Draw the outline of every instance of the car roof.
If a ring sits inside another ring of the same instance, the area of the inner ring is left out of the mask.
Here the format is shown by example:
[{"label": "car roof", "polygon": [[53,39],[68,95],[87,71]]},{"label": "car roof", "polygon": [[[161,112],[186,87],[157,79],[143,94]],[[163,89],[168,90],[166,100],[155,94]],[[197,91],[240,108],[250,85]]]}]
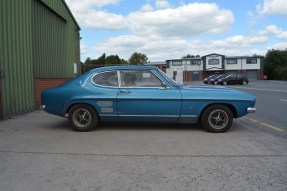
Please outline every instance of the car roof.
[{"label": "car roof", "polygon": [[148,70],[155,69],[157,68],[153,66],[149,66],[135,65],[126,65],[124,66],[114,66],[102,67],[91,70],[90,72],[99,72],[111,70]]}]

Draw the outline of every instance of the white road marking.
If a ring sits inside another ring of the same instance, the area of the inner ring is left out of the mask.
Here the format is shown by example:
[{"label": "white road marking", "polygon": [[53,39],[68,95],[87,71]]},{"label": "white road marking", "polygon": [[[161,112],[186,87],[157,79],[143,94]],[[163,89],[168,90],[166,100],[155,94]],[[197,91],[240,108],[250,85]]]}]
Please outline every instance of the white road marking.
[{"label": "white road marking", "polygon": [[280,101],[287,102],[287,100],[283,99],[279,99]]},{"label": "white road marking", "polygon": [[284,132],[284,130],[282,129],[268,124],[257,120],[249,117],[244,116],[244,118],[248,119],[253,122],[256,123],[260,124],[266,127],[280,132]]},{"label": "white road marking", "polygon": [[265,91],[278,92],[282,92],[287,93],[287,90],[279,90],[265,89],[254,88],[244,87],[237,87],[235,88],[242,89],[247,89],[254,90]]}]

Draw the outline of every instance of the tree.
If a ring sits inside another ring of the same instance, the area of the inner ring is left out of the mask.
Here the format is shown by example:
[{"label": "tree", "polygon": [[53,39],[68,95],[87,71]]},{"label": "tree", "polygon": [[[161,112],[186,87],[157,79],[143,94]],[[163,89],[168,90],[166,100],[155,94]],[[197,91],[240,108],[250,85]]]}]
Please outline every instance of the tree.
[{"label": "tree", "polygon": [[120,65],[120,61],[121,61],[118,55],[111,55],[107,56],[105,61],[106,65]]},{"label": "tree", "polygon": [[279,80],[287,80],[287,50],[277,50],[271,49],[273,50],[268,50],[264,62],[264,74],[268,75],[268,79]]},{"label": "tree", "polygon": [[144,65],[147,61],[148,59],[146,55],[145,54],[134,52],[136,53],[133,53],[129,59],[129,64],[132,65]]},{"label": "tree", "polygon": [[184,58],[200,58],[200,55],[196,55],[195,57],[195,55],[187,54],[188,55],[181,57]]},{"label": "tree", "polygon": [[184,58],[195,58],[195,56],[190,54],[186,54],[188,55],[181,57]]},{"label": "tree", "polygon": [[106,56],[105,52],[104,54],[101,55],[101,56],[96,59],[91,59],[89,56],[85,61],[85,62],[81,64],[81,72],[84,73],[95,68],[103,67],[104,66],[121,65],[128,65],[128,62],[126,60],[122,59],[117,55],[112,55]]},{"label": "tree", "polygon": [[127,61],[123,59],[120,60],[120,65],[128,65],[128,61]]}]

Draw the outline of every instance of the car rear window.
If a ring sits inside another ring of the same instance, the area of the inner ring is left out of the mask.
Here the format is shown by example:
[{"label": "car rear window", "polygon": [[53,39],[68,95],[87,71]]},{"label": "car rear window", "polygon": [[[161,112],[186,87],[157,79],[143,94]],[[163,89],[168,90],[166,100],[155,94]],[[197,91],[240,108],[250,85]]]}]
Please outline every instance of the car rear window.
[{"label": "car rear window", "polygon": [[110,71],[108,72],[100,73],[95,75],[92,80],[93,80],[93,82],[97,85],[111,87],[118,87],[118,78],[117,71]]}]

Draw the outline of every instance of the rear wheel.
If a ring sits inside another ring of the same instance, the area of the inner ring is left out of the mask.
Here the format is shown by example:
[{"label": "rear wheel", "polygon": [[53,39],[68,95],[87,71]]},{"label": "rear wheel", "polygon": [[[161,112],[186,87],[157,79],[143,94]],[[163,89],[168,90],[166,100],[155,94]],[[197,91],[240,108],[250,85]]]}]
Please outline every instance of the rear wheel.
[{"label": "rear wheel", "polygon": [[68,119],[72,127],[75,131],[79,131],[82,132],[94,130],[99,121],[99,119],[98,115],[95,110],[91,106],[83,104],[79,104],[74,106],[70,109]]},{"label": "rear wheel", "polygon": [[242,84],[243,85],[247,85],[247,81],[243,81]]},{"label": "rear wheel", "polygon": [[201,118],[203,127],[209,132],[220,133],[227,131],[231,126],[233,122],[233,115],[231,111],[227,106],[223,105],[212,105],[207,108],[204,111]]},{"label": "rear wheel", "polygon": [[227,82],[225,81],[224,80],[223,85],[227,85]]}]

